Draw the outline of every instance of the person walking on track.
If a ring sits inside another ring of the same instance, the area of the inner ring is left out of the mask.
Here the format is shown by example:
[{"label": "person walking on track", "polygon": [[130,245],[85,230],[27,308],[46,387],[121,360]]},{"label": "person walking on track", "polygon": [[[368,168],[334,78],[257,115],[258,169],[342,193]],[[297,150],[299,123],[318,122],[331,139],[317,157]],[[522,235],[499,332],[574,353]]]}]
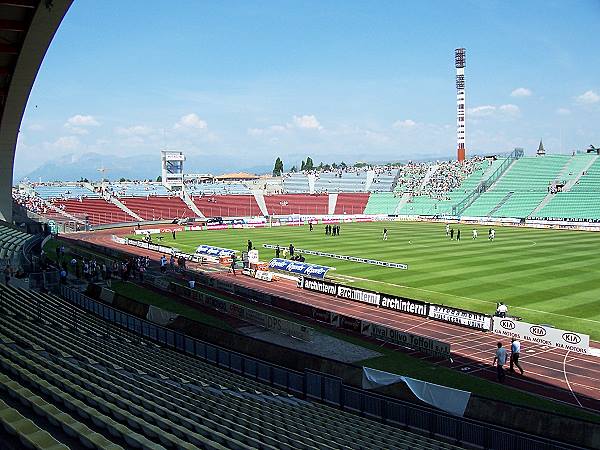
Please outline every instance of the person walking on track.
[{"label": "person walking on track", "polygon": [[503,346],[502,342],[497,342],[497,348],[494,359],[493,364],[496,365],[497,371],[497,377],[499,382],[504,382],[505,378],[504,366],[506,362],[507,354],[506,350]]},{"label": "person walking on track", "polygon": [[515,372],[514,367],[515,366],[520,370],[521,376],[524,372],[524,370],[520,364],[519,361],[521,347],[520,343],[516,338],[512,338],[511,348],[510,363],[510,369],[509,367],[510,372]]}]

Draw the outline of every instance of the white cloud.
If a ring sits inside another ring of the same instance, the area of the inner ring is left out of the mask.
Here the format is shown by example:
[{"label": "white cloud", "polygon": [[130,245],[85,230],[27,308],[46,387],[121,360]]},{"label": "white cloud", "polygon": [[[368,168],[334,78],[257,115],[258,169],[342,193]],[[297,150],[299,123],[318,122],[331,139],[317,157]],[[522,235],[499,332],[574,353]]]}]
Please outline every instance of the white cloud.
[{"label": "white cloud", "polygon": [[520,109],[517,105],[511,104],[504,104],[506,105],[501,105],[498,109],[498,110],[506,115],[511,116],[516,116],[520,115]]},{"label": "white cloud", "polygon": [[181,117],[180,119],[174,126],[175,129],[194,130],[203,130],[207,128],[207,122],[201,119],[198,115],[194,113],[190,113]]},{"label": "white cloud", "polygon": [[561,115],[570,115],[571,113],[571,111],[567,108],[559,108],[556,110],[556,114]]},{"label": "white cloud", "polygon": [[484,105],[468,109],[468,117],[479,118],[492,117],[492,116],[508,118],[509,117],[515,117],[519,116],[521,112],[519,106],[512,104],[505,104],[500,106],[490,105]]},{"label": "white cloud", "polygon": [[34,123],[30,125],[26,128],[30,131],[42,131],[46,128],[43,125]]},{"label": "white cloud", "polygon": [[393,128],[400,129],[410,129],[414,128],[417,124],[414,120],[408,119],[404,119],[406,120],[399,120],[393,123]]},{"label": "white cloud", "polygon": [[89,134],[87,127],[92,127],[101,125],[94,117],[90,115],[79,115],[79,114],[69,118],[64,125],[64,128],[68,130],[71,134],[84,135]]},{"label": "white cloud", "polygon": [[600,95],[599,95],[595,92],[591,90],[589,90],[584,93],[576,97],[576,101],[579,103],[584,104],[593,104],[599,102],[600,102]]},{"label": "white cloud", "polygon": [[70,125],[69,126],[81,127],[92,126],[100,126],[99,122],[91,115],[82,115],[78,114],[69,118],[64,126]]},{"label": "white cloud", "polygon": [[468,113],[470,116],[477,117],[486,117],[491,115],[496,111],[496,107],[491,105],[482,105],[484,106],[480,106],[468,109]]},{"label": "white cloud", "polygon": [[128,127],[120,127],[116,128],[116,134],[124,136],[147,136],[153,132],[152,128],[144,125],[135,125]]},{"label": "white cloud", "polygon": [[59,138],[54,142],[50,146],[57,149],[66,150],[73,150],[79,147],[80,143],[79,139],[75,136],[63,136]]},{"label": "white cloud", "polygon": [[316,129],[320,130],[323,128],[317,119],[314,115],[304,115],[300,116],[293,116],[293,125],[298,128],[305,129]]},{"label": "white cloud", "polygon": [[282,133],[288,130],[286,127],[279,125],[274,125],[264,128],[251,128],[247,130],[247,133],[252,136],[260,136],[269,134],[273,134]]},{"label": "white cloud", "polygon": [[527,88],[521,87],[515,89],[510,93],[511,97],[528,97],[532,95],[532,91]]}]

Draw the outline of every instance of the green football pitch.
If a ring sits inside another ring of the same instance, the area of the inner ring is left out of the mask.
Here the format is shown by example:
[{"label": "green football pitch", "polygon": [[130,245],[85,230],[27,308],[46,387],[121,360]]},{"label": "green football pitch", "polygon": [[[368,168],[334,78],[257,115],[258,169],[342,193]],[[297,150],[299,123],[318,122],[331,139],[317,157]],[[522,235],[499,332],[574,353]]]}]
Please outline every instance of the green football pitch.
[{"label": "green football pitch", "polygon": [[[266,261],[274,257],[274,250],[262,248],[263,244],[278,244],[283,248],[292,243],[298,248],[407,264],[408,270],[394,269],[359,263],[306,255],[306,262],[325,265],[336,268],[327,274],[345,284],[490,314],[494,312],[497,300],[509,305],[509,313],[531,322],[587,333],[595,340],[600,340],[600,233],[504,227],[496,227],[496,240],[488,241],[488,228],[459,225],[452,228],[461,230],[461,241],[446,237],[444,224],[417,222],[342,223],[340,236],[326,236],[323,225],[317,225],[311,233],[308,226],[178,232],[174,242],[170,233],[164,235],[162,243],[192,254],[198,245],[204,244],[246,251],[248,238],[259,251],[260,259]],[[388,241],[381,240],[384,227],[388,229]],[[478,240],[472,240],[472,231],[475,227],[478,231]]]}]

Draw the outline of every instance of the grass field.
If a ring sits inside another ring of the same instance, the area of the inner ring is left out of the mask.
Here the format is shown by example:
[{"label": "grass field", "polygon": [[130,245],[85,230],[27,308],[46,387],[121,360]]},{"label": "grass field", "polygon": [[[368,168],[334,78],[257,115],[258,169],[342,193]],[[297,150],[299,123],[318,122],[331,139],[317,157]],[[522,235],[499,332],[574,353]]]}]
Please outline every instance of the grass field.
[{"label": "grass field", "polygon": [[[408,271],[313,256],[307,257],[307,262],[332,266],[337,270],[328,273],[346,284],[486,313],[493,313],[497,300],[509,304],[509,313],[520,316],[525,320],[590,334],[593,339],[600,340],[600,235],[588,232],[518,228],[496,228],[495,242],[487,241],[487,227],[453,226],[461,229],[461,241],[451,240],[445,236],[444,224],[415,222],[341,224],[341,236],[325,236],[323,225],[315,226],[313,233],[309,232],[308,226],[255,229],[236,229],[178,233],[174,243],[171,234],[164,234],[163,244],[193,253],[198,245],[205,244],[245,251],[248,238],[259,251],[261,260],[268,260],[274,256],[274,250],[263,249],[262,244],[278,244],[283,247],[293,243],[294,247],[409,264]],[[478,228],[479,238],[475,241],[470,238],[472,228]],[[388,228],[388,241],[382,241],[382,229]]]}]

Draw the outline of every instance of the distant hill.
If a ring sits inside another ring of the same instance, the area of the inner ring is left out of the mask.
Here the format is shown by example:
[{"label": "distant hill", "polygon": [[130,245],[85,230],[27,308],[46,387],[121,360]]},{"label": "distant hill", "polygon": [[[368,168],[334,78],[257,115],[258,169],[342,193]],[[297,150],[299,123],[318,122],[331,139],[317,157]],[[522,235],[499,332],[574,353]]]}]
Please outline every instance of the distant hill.
[{"label": "distant hill", "polygon": [[[27,174],[15,174],[15,182],[21,181],[25,178],[31,181],[76,181],[84,177],[92,181],[99,180],[101,176],[97,169],[101,167],[106,168],[105,177],[111,180],[117,180],[121,178],[132,179],[156,179],[161,173],[159,154],[129,156],[103,155],[96,153],[87,153],[83,154],[70,154],[44,164]],[[235,161],[212,159],[192,155],[187,157],[184,170],[188,173],[209,173],[218,174],[243,171],[260,174],[269,173],[272,167],[267,166],[241,167],[235,166]]]}]

